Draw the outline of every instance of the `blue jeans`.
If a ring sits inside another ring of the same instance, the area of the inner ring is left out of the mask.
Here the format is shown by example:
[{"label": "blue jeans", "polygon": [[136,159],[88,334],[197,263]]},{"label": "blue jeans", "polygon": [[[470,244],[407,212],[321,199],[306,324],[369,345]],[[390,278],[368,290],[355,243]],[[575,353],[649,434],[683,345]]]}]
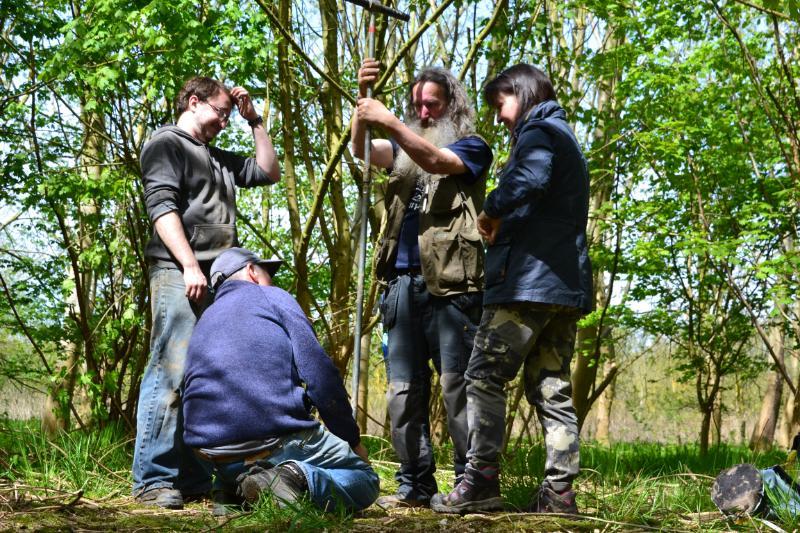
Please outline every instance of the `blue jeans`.
[{"label": "blue jeans", "polygon": [[159,488],[168,488],[180,490],[186,494],[200,494],[210,489],[210,478],[200,462],[183,442],[183,427],[180,390],[184,374],[184,366],[189,340],[196,322],[208,302],[196,306],[186,298],[183,274],[178,269],[150,266],[150,283],[152,322],[150,357],[141,382],[137,414],[137,429],[132,470],[133,478],[133,495],[137,496],[148,490]]},{"label": "blue jeans", "polygon": [[298,465],[305,474],[311,500],[322,509],[333,511],[339,504],[349,511],[358,511],[371,505],[379,494],[379,478],[370,466],[352,451],[348,443],[325,430],[320,424],[315,427],[287,435],[267,459],[249,463],[238,461],[230,463],[205,463],[206,467],[216,474],[214,487],[229,492],[235,492],[237,487],[236,478],[255,464],[267,467],[277,466],[290,461]]}]

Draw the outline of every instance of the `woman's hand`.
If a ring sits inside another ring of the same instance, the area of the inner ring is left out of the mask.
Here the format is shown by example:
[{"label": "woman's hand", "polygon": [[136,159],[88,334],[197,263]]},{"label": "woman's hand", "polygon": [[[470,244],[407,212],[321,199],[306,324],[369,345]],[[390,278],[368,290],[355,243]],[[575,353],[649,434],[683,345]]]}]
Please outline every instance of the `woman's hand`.
[{"label": "woman's hand", "polygon": [[503,219],[489,217],[483,210],[479,215],[477,221],[478,230],[480,234],[489,245],[493,245]]}]

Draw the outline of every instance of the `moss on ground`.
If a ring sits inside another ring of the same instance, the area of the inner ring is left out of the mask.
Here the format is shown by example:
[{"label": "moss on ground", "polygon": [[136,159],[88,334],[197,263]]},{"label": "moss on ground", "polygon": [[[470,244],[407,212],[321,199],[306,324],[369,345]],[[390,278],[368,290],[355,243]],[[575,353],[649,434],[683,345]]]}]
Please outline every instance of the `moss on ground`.
[{"label": "moss on ground", "polygon": [[[320,523],[301,513],[293,516],[291,512],[284,510],[275,510],[267,516],[259,513],[259,509],[252,513],[239,513],[220,518],[212,516],[209,502],[197,502],[189,504],[181,511],[160,510],[136,505],[129,497],[100,502],[85,500],[34,502],[21,500],[15,505],[4,499],[0,516],[0,530],[5,531],[227,531],[351,531],[428,532],[451,531],[468,532],[547,531],[593,531],[646,530],[642,524],[616,522],[591,516],[579,517],[548,516],[519,513],[470,514],[463,516],[438,514],[426,509],[408,509],[385,511],[374,506],[354,518],[332,521],[320,528]],[[701,513],[694,516],[685,516],[681,524],[674,529],[689,531],[728,529],[717,513]]]}]

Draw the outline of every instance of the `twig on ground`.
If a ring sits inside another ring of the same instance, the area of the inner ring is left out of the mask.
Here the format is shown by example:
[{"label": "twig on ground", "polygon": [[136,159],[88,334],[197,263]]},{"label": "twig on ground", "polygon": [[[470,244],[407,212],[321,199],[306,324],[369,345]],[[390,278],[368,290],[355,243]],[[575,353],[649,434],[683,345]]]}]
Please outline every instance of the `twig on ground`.
[{"label": "twig on ground", "polygon": [[680,473],[666,474],[650,478],[648,478],[648,481],[653,481],[666,478],[675,477],[686,477],[693,478],[710,480],[714,480],[715,477],[707,475],[701,474],[697,474],[689,472],[684,473]]},{"label": "twig on ground", "polygon": [[215,525],[210,527],[202,530],[198,533],[208,533],[212,531],[219,531],[223,529],[227,525],[232,522],[249,514],[248,512],[241,512],[239,513],[233,513],[232,512],[230,516],[226,516],[223,520],[219,520]]},{"label": "twig on ground", "polygon": [[721,513],[717,511],[708,511],[706,512],[700,512],[687,515],[678,517],[680,518],[678,519],[685,523],[690,523],[694,524],[700,522],[704,522],[717,521],[722,519]]},{"label": "twig on ground", "polygon": [[21,503],[33,504],[35,506],[25,509],[25,512],[30,513],[35,513],[53,510],[61,510],[74,507],[81,499],[83,495],[83,490],[79,490],[78,492],[70,494],[71,500],[66,503],[62,503],[57,505],[52,505],[38,506],[35,504],[49,502],[61,497],[59,496],[55,496],[36,500],[30,499],[25,502],[25,500],[16,499]]},{"label": "twig on ground", "polygon": [[399,467],[401,463],[397,462],[381,460],[371,460],[371,463],[378,465],[383,465],[388,466]]},{"label": "twig on ground", "polygon": [[127,484],[128,482],[127,478],[121,476],[107,467],[99,460],[90,454],[90,456],[96,463],[99,466],[109,474],[121,481]]},{"label": "twig on ground", "polygon": [[604,519],[588,515],[577,515],[561,513],[549,513],[545,514],[533,513],[521,513],[518,515],[539,516],[546,518],[567,518],[575,520],[596,522],[609,525],[621,526],[633,529],[638,529],[652,531],[660,531],[677,533],[684,530],[650,526],[642,524],[626,522]]}]

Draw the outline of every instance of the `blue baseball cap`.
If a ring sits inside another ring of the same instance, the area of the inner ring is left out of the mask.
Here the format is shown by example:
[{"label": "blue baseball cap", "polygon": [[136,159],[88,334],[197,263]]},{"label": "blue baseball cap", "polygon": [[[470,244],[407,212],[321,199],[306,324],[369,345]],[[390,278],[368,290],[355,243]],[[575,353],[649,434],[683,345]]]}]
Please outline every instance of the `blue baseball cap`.
[{"label": "blue baseball cap", "polygon": [[215,289],[225,281],[230,276],[250,263],[254,263],[265,268],[272,278],[284,261],[277,259],[270,259],[266,260],[261,258],[252,251],[238,247],[233,247],[222,252],[213,262],[210,270],[211,274],[211,287]]}]

